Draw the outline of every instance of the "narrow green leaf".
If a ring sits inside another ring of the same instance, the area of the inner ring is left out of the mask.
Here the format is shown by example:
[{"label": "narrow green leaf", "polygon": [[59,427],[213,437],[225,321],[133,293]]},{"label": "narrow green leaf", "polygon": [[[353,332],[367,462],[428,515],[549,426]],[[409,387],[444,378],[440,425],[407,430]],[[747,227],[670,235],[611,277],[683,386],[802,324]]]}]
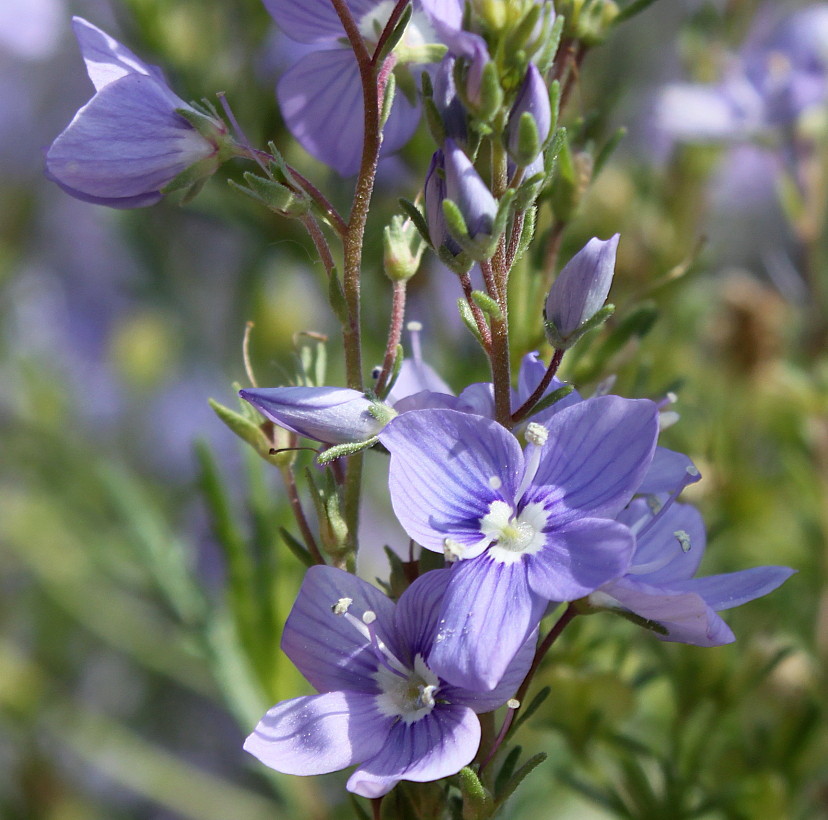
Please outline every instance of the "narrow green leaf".
[{"label": "narrow green leaf", "polygon": [[305,566],[310,567],[314,565],[314,561],[311,555],[302,543],[297,539],[284,527],[280,527],[279,532],[282,538],[290,550]]},{"label": "narrow green leaf", "polygon": [[546,753],[538,753],[529,759],[526,763],[522,765],[505,785],[496,802],[498,809],[503,806],[505,802],[514,792],[526,777],[538,766],[547,759]]}]

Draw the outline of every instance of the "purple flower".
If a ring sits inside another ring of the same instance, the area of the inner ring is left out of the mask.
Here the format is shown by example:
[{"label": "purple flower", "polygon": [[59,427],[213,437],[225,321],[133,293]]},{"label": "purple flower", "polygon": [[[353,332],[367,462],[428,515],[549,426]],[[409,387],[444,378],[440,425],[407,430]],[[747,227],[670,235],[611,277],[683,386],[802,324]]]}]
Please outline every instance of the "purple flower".
[{"label": "purple flower", "polygon": [[476,713],[492,711],[511,697],[529,669],[535,644],[530,638],[521,649],[494,690],[483,692],[453,685],[444,678],[440,663],[432,660],[433,647],[440,633],[440,603],[451,574],[449,570],[435,570],[422,576],[404,592],[396,606],[367,582],[335,568],[316,566],[308,570],[282,635],[282,649],[321,694],[287,700],[271,708],[244,744],[246,749],[269,767],[286,774],[307,775],[326,773],[357,765],[346,786],[350,791],[371,799],[385,794],[401,779],[426,783],[455,773],[472,760],[480,743],[480,726]]},{"label": "purple flower", "polygon": [[[304,56],[279,79],[276,93],[286,125],[294,136],[310,154],[345,176],[354,175],[360,167],[364,130],[364,108],[361,82],[357,62],[350,47],[341,45],[345,33],[338,15],[329,0],[264,0],[265,7],[288,38],[320,48]],[[382,154],[394,153],[410,139],[419,121],[419,106],[408,101],[404,95],[396,95],[383,135]],[[363,36],[368,40],[376,40],[375,22],[382,30],[394,6],[379,0],[349,0],[348,5]]]},{"label": "purple flower", "polygon": [[828,94],[828,4],[822,3],[804,8],[786,17],[770,28],[759,26],[748,37],[746,44],[734,59],[724,79],[718,85],[672,84],[663,90],[657,103],[656,124],[660,131],[681,141],[716,141],[749,139],[769,130],[789,126],[811,107],[826,103]]},{"label": "purple flower", "polygon": [[277,425],[305,437],[328,444],[337,444],[366,441],[376,435],[393,412],[388,406],[366,397],[363,393],[349,388],[289,386],[273,388],[256,388],[241,390],[239,395]]},{"label": "purple flower", "polygon": [[644,499],[637,499],[617,517],[619,521],[629,526],[636,535],[636,546],[631,565],[623,576],[603,586],[589,597],[590,605],[626,611],[658,624],[667,634],[657,634],[660,639],[704,646],[715,646],[735,641],[733,633],[716,612],[735,607],[768,593],[780,586],[795,571],[787,567],[766,566],[726,574],[694,578],[705,550],[705,532],[703,522],[697,510],[690,505],[672,504],[655,513]]},{"label": "purple flower", "polygon": [[608,240],[591,239],[562,269],[551,288],[546,301],[544,313],[547,322],[552,322],[553,344],[558,347],[566,345],[588,320],[592,318],[604,305],[613,279],[619,234],[615,235]]},{"label": "purple flower", "polygon": [[651,464],[658,432],[656,404],[607,396],[578,402],[550,416],[545,427],[529,424],[525,454],[514,436],[491,419],[451,410],[417,410],[396,417],[379,436],[391,455],[389,486],[394,511],[409,536],[424,547],[457,559],[440,614],[442,627],[432,652],[448,681],[471,688],[493,687],[542,616],[549,602],[579,599],[624,573],[635,543],[629,528],[612,520],[632,498]]},{"label": "purple flower", "polygon": [[452,256],[456,256],[462,251],[459,245],[450,235],[443,211],[442,203],[446,199],[445,162],[445,156],[442,149],[438,149],[433,155],[424,181],[424,201],[426,218],[431,242],[436,251],[443,247]]},{"label": "purple flower", "polygon": [[455,57],[448,55],[436,66],[433,72],[433,100],[440,116],[445,130],[445,135],[464,146],[468,137],[467,113],[457,93],[454,79]]},{"label": "purple flower", "polygon": [[73,27],[96,93],[52,144],[46,155],[47,175],[71,195],[84,201],[120,208],[142,207],[154,204],[162,198],[162,190],[185,170],[192,170],[192,183],[213,173],[231,152],[224,125],[218,121],[198,113],[171,91],[158,68],[145,63],[119,42],[81,18],[74,17]]},{"label": "purple flower", "polygon": [[[522,166],[531,166],[537,159],[550,133],[552,118],[549,93],[543,78],[535,65],[530,63],[523,82],[510,112],[506,130],[506,138],[508,150],[512,158]],[[530,128],[534,128],[531,150],[527,152],[521,136],[526,127],[521,125],[524,115],[531,119]]]}]

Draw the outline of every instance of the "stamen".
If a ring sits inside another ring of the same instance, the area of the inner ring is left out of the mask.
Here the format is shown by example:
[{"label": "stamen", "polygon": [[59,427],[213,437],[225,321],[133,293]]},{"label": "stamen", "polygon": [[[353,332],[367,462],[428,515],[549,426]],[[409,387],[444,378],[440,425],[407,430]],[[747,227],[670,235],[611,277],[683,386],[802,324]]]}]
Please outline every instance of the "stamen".
[{"label": "stamen", "polygon": [[520,500],[534,479],[540,465],[541,451],[548,438],[548,429],[534,422],[528,425],[526,432],[527,446],[525,452],[525,471],[516,495],[516,500]]},{"label": "stamen", "polygon": [[514,698],[510,698],[506,703],[507,709],[514,710],[520,708],[520,701]]},{"label": "stamen", "polygon": [[691,548],[691,540],[689,534],[684,530],[676,530],[673,534],[679,543],[683,552],[686,553],[690,552]]},{"label": "stamen", "polygon": [[450,538],[446,538],[443,543],[444,551],[444,556],[447,561],[453,562],[461,559],[467,548],[462,544]]},{"label": "stamen", "polygon": [[433,707],[435,704],[434,692],[439,688],[435,685],[427,685],[421,688],[421,693],[418,700],[421,707]]},{"label": "stamen", "polygon": [[366,610],[362,616],[362,622],[369,626],[375,622],[377,617],[375,612],[370,610]]},{"label": "stamen", "polygon": [[420,337],[420,333],[423,328],[422,324],[418,321],[409,321],[406,326],[406,328],[409,332],[411,345],[412,357],[415,363],[419,363],[422,362],[422,357]]},{"label": "stamen", "polygon": [[496,476],[492,476],[488,479],[488,483],[491,489],[498,490],[502,486],[502,482],[500,478]]}]

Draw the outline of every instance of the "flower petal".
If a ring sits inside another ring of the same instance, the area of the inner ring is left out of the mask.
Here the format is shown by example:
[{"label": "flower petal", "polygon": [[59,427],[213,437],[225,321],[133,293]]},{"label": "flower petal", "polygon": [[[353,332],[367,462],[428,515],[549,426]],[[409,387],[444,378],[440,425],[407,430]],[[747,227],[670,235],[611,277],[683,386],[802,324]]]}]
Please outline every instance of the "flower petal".
[{"label": "flower petal", "polygon": [[313,686],[320,691],[343,689],[364,692],[378,692],[374,674],[378,666],[378,660],[368,638],[352,620],[332,612],[332,606],[342,599],[351,598],[348,613],[358,620],[369,610],[377,614],[372,629],[394,654],[398,653],[398,643],[393,636],[394,605],[381,591],[359,578],[336,568],[324,566],[314,566],[307,571],[295,603],[285,625],[281,643],[282,649]]},{"label": "flower petal", "polygon": [[669,585],[673,589],[695,593],[703,598],[712,609],[719,611],[736,607],[769,593],[777,588],[797,571],[790,568],[779,566],[763,566],[736,572],[691,579]]},{"label": "flower petal", "polygon": [[556,413],[546,421],[549,433],[533,484],[555,486],[560,492],[560,500],[549,512],[562,523],[573,518],[575,514],[613,517],[627,504],[641,482],[652,459],[658,433],[657,406],[649,400],[630,400],[612,396],[602,396],[577,403]]},{"label": "flower petal", "polygon": [[[345,36],[344,29],[339,17],[330,0],[264,0],[265,7],[282,31],[290,38],[305,43],[319,43],[335,40]],[[381,4],[379,0],[345,0],[358,25],[363,17]]]},{"label": "flower petal", "polygon": [[398,637],[400,645],[407,648],[411,654],[404,661],[412,662],[417,654],[427,657],[439,627],[439,622],[445,590],[451,576],[451,570],[447,568],[430,571],[420,576],[403,592],[396,606],[394,618],[395,633]]},{"label": "flower petal", "polygon": [[370,411],[375,403],[357,390],[325,386],[319,387],[289,386],[290,387],[248,389],[240,391],[240,396],[251,404],[271,421],[284,428],[305,437],[328,444],[364,441],[375,435],[384,426]]},{"label": "flower petal", "polygon": [[391,730],[387,741],[379,752],[355,771],[347,783],[348,790],[371,799],[384,795],[400,780],[429,782],[454,774],[470,762],[476,753],[480,742],[480,723],[473,711],[465,706],[440,704],[427,716],[413,723],[397,722]]},{"label": "flower petal", "polygon": [[158,67],[145,63],[130,50],[112,37],[83,18],[77,16],[72,19],[73,29],[86,65],[87,72],[96,90],[100,90],[110,83],[132,73],[137,73],[150,76],[173,96],[172,92],[166,89],[166,82],[162,72]]},{"label": "flower petal", "polygon": [[440,628],[427,661],[430,668],[442,678],[455,686],[470,690],[491,690],[498,685],[512,662],[538,624],[545,611],[547,600],[533,593],[527,582],[527,563],[525,559],[510,563],[500,563],[485,554],[473,559],[459,561],[452,569],[452,576],[445,593]]},{"label": "flower petal", "polygon": [[691,459],[684,454],[661,447],[656,447],[653,459],[637,492],[643,494],[671,493],[679,488],[700,480],[701,476]]},{"label": "flower petal", "polygon": [[[348,48],[314,52],[306,55],[282,76],[277,86],[277,96],[285,122],[293,135],[309,153],[345,176],[355,174],[360,166],[364,133],[362,88],[356,58]],[[412,136],[419,120],[419,109],[402,95],[396,95],[384,132],[381,154],[386,155],[400,148]]]},{"label": "flower petal", "polygon": [[600,590],[615,600],[625,608],[644,618],[658,623],[668,630],[668,635],[655,634],[662,640],[701,646],[717,646],[733,642],[735,637],[730,629],[700,595],[690,592],[678,592],[655,587],[629,578],[625,578]]},{"label": "flower petal", "polygon": [[377,708],[374,695],[338,691],[319,695],[301,697],[279,703],[269,710],[245,742],[243,748],[269,767],[285,774],[302,775],[321,774],[339,770],[372,757],[386,742],[393,718],[383,716]]},{"label": "flower petal", "polygon": [[523,457],[516,439],[493,420],[451,410],[427,409],[405,413],[392,420],[380,434],[380,440],[390,452],[389,487],[394,511],[409,536],[426,548],[442,552],[447,537],[467,546],[481,542],[480,520],[489,510],[492,500],[513,499],[519,477],[523,470]]},{"label": "flower petal", "polygon": [[176,113],[167,94],[152,77],[135,73],[109,83],[84,106],[46,153],[47,173],[66,188],[92,197],[107,198],[140,197],[156,193],[187,167],[212,153],[215,148]]},{"label": "flower petal", "polygon": [[548,533],[545,547],[527,559],[529,587],[540,597],[547,601],[571,601],[589,594],[605,583],[621,576],[627,568],[634,549],[635,539],[628,527],[613,521],[586,518],[574,521],[561,528]]}]

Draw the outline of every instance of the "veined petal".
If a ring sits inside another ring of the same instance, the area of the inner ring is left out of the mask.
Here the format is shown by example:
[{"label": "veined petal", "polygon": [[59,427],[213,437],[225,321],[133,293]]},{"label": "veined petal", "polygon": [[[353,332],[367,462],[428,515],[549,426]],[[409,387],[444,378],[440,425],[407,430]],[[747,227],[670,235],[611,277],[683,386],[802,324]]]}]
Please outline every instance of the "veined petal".
[{"label": "veined petal", "polygon": [[451,570],[452,576],[445,593],[439,631],[427,660],[429,667],[442,678],[455,686],[470,690],[492,690],[500,683],[510,665],[538,624],[545,611],[547,600],[532,591],[527,582],[527,559],[509,563],[497,562],[485,554],[476,558],[457,562]]},{"label": "veined petal", "polygon": [[494,421],[452,410],[428,409],[405,413],[392,420],[380,434],[380,440],[390,452],[389,487],[394,511],[409,536],[428,549],[443,551],[445,538],[449,538],[466,547],[479,543],[482,538],[480,519],[489,512],[492,501],[507,499],[512,502],[523,467],[523,457],[516,439]]},{"label": "veined petal", "polygon": [[473,711],[465,706],[440,704],[429,715],[413,723],[397,722],[388,734],[388,739],[379,752],[355,771],[347,783],[348,790],[367,798],[374,798],[386,794],[398,781],[430,782],[454,774],[470,762],[476,753],[480,742],[480,723]]},{"label": "veined petal", "polygon": [[652,459],[658,434],[657,406],[649,400],[631,400],[609,395],[585,400],[557,412],[546,422],[549,432],[534,484],[554,486],[560,494],[560,500],[548,510],[561,524],[577,515],[613,517],[627,504],[640,484]]},{"label": "veined petal", "polygon": [[[282,31],[290,38],[305,43],[320,43],[334,40],[346,36],[339,16],[329,0],[264,0],[265,7]],[[345,0],[358,26],[362,18],[381,4],[381,0]]]},{"label": "veined petal", "polygon": [[670,584],[670,588],[682,591],[692,592],[701,596],[712,609],[718,611],[730,609],[767,594],[777,588],[796,572],[791,568],[779,566],[763,566],[730,573],[690,579]]},{"label": "veined petal", "polygon": [[679,592],[655,587],[629,578],[625,578],[603,588],[600,592],[611,597],[624,607],[643,618],[659,623],[669,631],[667,635],[656,634],[660,639],[670,642],[678,642],[701,646],[716,646],[733,642],[735,637],[730,629],[700,595],[690,592]]},{"label": "veined petal", "polygon": [[338,691],[312,696],[300,697],[280,703],[270,709],[244,743],[244,748],[269,767],[285,774],[302,775],[321,774],[339,770],[372,757],[387,740],[393,718],[383,716],[377,708],[373,695]]},{"label": "veined petal", "polygon": [[215,148],[176,113],[167,95],[154,79],[143,74],[133,73],[109,83],[80,110],[70,124],[51,146],[46,156],[47,173],[65,187],[93,197],[106,198],[140,197],[157,192],[189,166],[213,153]]},{"label": "veined petal", "polygon": [[501,706],[516,693],[527,674],[534,657],[538,635],[535,629],[520,648],[509,665],[500,681],[493,689],[486,691],[450,686],[440,690],[450,702],[469,706],[474,712],[479,714],[491,711]]},{"label": "veined petal", "polygon": [[629,528],[613,521],[586,518],[573,521],[562,528],[548,533],[545,547],[527,559],[529,585],[535,594],[547,601],[571,601],[589,594],[605,583],[621,576],[627,568],[634,548],[635,540]]},{"label": "veined petal", "polygon": [[[380,662],[368,636],[359,626],[363,614],[370,609],[376,616],[371,629],[397,658],[399,651],[393,632],[394,604],[379,590],[356,576],[332,567],[315,565],[307,571],[296,601],[286,622],[281,641],[282,649],[312,685],[319,691],[341,689],[374,693],[378,691],[374,675]],[[346,599],[350,599],[346,615],[335,614],[331,607]]]},{"label": "veined petal", "polygon": [[403,661],[412,661],[417,654],[427,657],[438,630],[445,590],[451,576],[451,568],[430,571],[416,579],[414,583],[403,592],[396,606],[394,618],[395,633],[399,639],[399,644],[408,650],[408,657]]},{"label": "veined petal", "polygon": [[[342,48],[315,52],[305,56],[283,75],[277,86],[277,96],[286,124],[293,135],[309,153],[345,176],[356,174],[360,165],[364,133],[362,88],[356,59],[350,50]],[[382,155],[398,150],[413,134],[419,119],[419,110],[402,95],[396,95],[384,132]]]},{"label": "veined petal", "polygon": [[144,74],[153,78],[173,96],[172,92],[166,89],[166,82],[160,69],[143,61],[125,46],[106,33],[83,18],[77,16],[72,19],[73,29],[86,65],[88,75],[96,90],[100,90],[110,83],[132,73]]},{"label": "veined petal", "polygon": [[375,403],[359,392],[350,388],[289,386],[290,387],[248,389],[240,391],[240,396],[251,404],[265,416],[278,425],[305,437],[328,444],[336,444],[363,441],[377,434],[384,424],[369,412]]}]

